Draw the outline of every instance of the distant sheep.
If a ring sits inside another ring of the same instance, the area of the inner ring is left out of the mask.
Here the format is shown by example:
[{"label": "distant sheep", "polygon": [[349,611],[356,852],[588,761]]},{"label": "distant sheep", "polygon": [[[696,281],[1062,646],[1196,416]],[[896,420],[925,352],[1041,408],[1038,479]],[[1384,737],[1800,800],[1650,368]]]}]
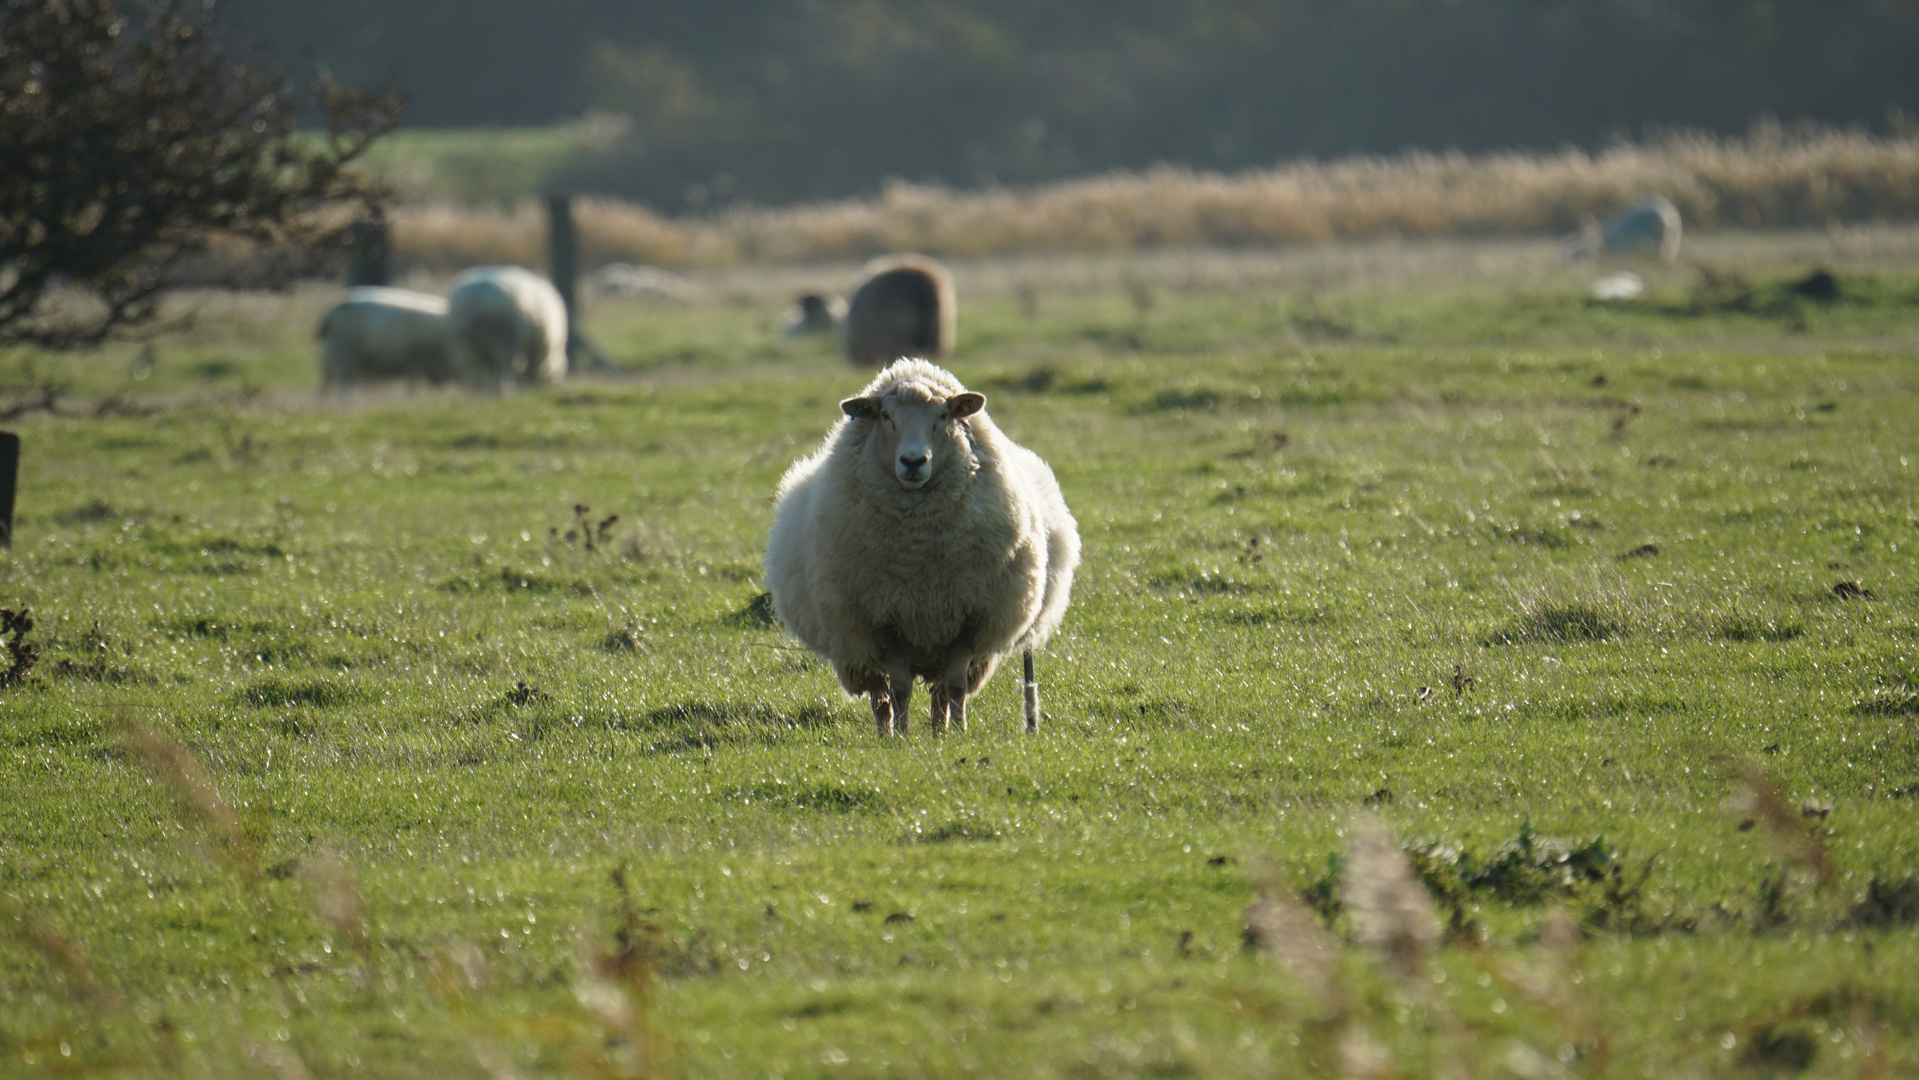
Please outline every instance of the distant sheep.
[{"label": "distant sheep", "polygon": [[614,262],[603,266],[592,274],[588,280],[595,293],[602,296],[615,296],[631,298],[660,298],[682,303],[690,302],[695,294],[692,285],[683,277],[661,269],[622,262]]},{"label": "distant sheep", "polygon": [[952,354],[956,333],[956,294],[950,273],[934,259],[911,255],[874,261],[866,269],[866,279],[850,300],[844,324],[846,357],[854,364],[865,367],[882,367],[903,356],[942,359]]},{"label": "distant sheep", "polygon": [[935,732],[966,726],[966,702],[1015,648],[1024,652],[1025,729],[1037,730],[1040,710],[1031,657],[1062,622],[1081,549],[1077,529],[1050,468],[1037,455],[1008,439],[984,412],[985,396],[969,391],[948,371],[921,359],[900,359],[885,369],[857,396],[841,402],[843,416],[818,451],[789,468],[779,487],[766,558],[766,582],[777,617],[798,640],[830,661],[841,686],[852,696],[868,695],[881,737],[905,732],[913,680],[925,679],[931,696],[930,727]]},{"label": "distant sheep", "polygon": [[347,298],[329,310],[322,318],[316,332],[321,344],[321,390],[345,391],[350,386],[389,380],[425,381],[436,385],[454,378],[446,324],[447,300],[435,295],[388,287],[362,287],[349,290]]},{"label": "distant sheep", "polygon": [[786,340],[838,331],[841,327],[847,310],[847,302],[837,296],[809,292],[798,297],[793,308],[786,317],[782,326],[782,338]]},{"label": "distant sheep", "polygon": [[1568,242],[1565,250],[1567,259],[1574,260],[1595,255],[1626,256],[1654,254],[1668,262],[1676,259],[1681,242],[1682,226],[1679,210],[1664,196],[1653,196],[1637,202],[1598,227],[1590,226]]},{"label": "distant sheep", "polygon": [[510,380],[526,383],[563,380],[567,371],[568,322],[564,302],[551,284],[534,273],[516,266],[496,266],[471,269],[454,278],[447,301],[447,323],[453,369],[470,388],[498,391]]}]

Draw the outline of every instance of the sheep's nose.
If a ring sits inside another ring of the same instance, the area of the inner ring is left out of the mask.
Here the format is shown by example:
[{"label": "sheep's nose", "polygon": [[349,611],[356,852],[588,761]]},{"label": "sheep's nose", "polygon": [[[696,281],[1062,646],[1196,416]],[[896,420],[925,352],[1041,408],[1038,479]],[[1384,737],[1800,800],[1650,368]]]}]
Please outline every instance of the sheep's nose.
[{"label": "sheep's nose", "polygon": [[930,454],[922,453],[916,455],[903,453],[899,458],[900,464],[910,472],[915,472],[926,465],[930,458]]}]

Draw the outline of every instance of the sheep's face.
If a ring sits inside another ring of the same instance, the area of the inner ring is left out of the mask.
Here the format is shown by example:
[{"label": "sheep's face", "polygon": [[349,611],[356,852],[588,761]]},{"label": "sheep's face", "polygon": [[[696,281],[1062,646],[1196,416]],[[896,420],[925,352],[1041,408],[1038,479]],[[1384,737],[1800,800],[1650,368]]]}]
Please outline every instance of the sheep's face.
[{"label": "sheep's face", "polygon": [[868,437],[868,451],[882,461],[890,461],[893,474],[904,490],[920,490],[933,479],[945,458],[966,447],[964,438],[955,439],[955,427],[965,418],[979,412],[985,403],[985,396],[972,392],[962,392],[941,400],[897,394],[845,399],[840,406],[848,417],[875,425]]}]

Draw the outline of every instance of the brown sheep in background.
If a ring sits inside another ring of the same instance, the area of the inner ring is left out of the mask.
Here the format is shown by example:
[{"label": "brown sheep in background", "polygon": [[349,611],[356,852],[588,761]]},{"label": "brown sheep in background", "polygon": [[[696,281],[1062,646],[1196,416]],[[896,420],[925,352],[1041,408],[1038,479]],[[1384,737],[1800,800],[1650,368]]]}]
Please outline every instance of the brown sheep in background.
[{"label": "brown sheep in background", "polygon": [[850,300],[844,324],[846,357],[855,365],[880,368],[903,356],[937,360],[951,355],[956,335],[956,296],[951,274],[939,262],[923,256],[910,255],[872,261],[866,268],[866,279]]}]

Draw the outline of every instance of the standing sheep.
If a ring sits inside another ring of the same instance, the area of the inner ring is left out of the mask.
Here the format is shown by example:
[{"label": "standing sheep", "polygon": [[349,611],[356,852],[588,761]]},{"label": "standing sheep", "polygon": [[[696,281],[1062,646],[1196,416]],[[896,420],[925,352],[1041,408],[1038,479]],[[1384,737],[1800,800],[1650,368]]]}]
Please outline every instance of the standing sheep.
[{"label": "standing sheep", "polygon": [[550,282],[516,265],[469,269],[454,279],[449,294],[447,320],[453,369],[469,387],[498,392],[510,378],[527,383],[564,380],[567,369],[568,322],[564,302]]},{"label": "standing sheep", "polygon": [[329,310],[318,324],[317,336],[321,344],[321,389],[344,392],[351,385],[393,379],[422,380],[438,385],[453,378],[446,324],[447,301],[435,295],[388,287],[360,287],[349,290],[347,298]]},{"label": "standing sheep", "polygon": [[796,638],[831,662],[842,687],[852,696],[868,695],[881,737],[906,731],[912,681],[921,677],[929,686],[931,731],[966,727],[965,703],[1015,648],[1024,651],[1026,730],[1037,730],[1039,709],[1031,656],[1061,624],[1079,557],[1078,531],[1050,468],[1037,455],[1008,439],[984,412],[985,397],[967,390],[951,373],[922,359],[898,359],[856,396],[841,402],[843,416],[817,452],[790,467],[780,486],[766,558],[766,583],[776,615]]},{"label": "standing sheep", "polygon": [[874,261],[866,269],[866,279],[850,300],[844,320],[844,342],[848,360],[861,367],[882,367],[904,356],[942,359],[952,354],[956,333],[956,296],[951,274],[939,263],[923,256],[910,255]]}]

